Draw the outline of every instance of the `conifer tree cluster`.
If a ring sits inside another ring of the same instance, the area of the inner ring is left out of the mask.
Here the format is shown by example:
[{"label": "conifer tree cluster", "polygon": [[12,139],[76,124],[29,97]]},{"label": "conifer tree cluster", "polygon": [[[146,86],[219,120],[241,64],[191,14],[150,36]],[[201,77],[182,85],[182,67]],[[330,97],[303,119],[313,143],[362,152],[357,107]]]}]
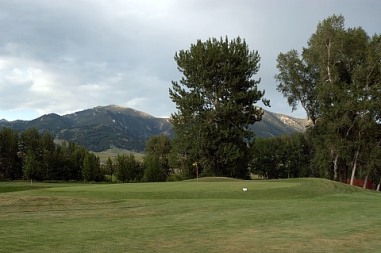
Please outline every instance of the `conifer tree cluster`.
[{"label": "conifer tree cluster", "polygon": [[36,128],[26,130],[20,133],[8,128],[4,128],[0,130],[0,180],[7,180],[25,179],[32,180],[76,180],[99,181],[103,180],[99,160],[94,154],[92,154],[83,147],[71,142],[67,143],[56,144],[54,140],[54,136],[49,132],[40,133]]}]

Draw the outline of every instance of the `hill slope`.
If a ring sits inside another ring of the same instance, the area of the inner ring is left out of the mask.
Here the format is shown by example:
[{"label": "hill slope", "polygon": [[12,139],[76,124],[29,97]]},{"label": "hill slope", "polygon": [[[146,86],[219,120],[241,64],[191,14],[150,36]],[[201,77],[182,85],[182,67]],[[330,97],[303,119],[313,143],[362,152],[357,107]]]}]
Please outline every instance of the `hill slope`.
[{"label": "hill slope", "polygon": [[267,111],[266,110],[260,122],[256,122],[252,127],[257,137],[271,137],[285,135],[289,135],[296,132],[304,132],[306,127],[308,124],[308,119],[299,119],[291,117],[286,115],[274,113]]},{"label": "hill slope", "polygon": [[[4,120],[0,121],[0,126],[8,127],[17,130],[22,131],[28,128],[36,128],[41,131],[48,130],[55,134],[56,138],[69,141],[73,141],[88,148],[93,151],[102,151],[114,147],[140,152],[144,151],[145,142],[150,136],[162,134],[173,135],[172,125],[167,118],[157,118],[145,113],[129,108],[121,107],[113,105],[101,106],[61,116],[56,114],[47,114],[30,121],[15,121],[9,122]],[[291,134],[295,132],[303,132],[307,121],[301,119],[297,119],[284,115],[265,111],[262,121],[255,123],[252,127],[257,137],[268,137]]]}]

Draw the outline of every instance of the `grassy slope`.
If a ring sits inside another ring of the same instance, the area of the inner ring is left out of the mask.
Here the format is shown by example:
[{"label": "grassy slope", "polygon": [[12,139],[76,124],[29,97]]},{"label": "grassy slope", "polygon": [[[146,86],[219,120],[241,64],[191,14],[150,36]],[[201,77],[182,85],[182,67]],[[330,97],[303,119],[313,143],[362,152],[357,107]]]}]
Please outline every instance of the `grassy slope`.
[{"label": "grassy slope", "polygon": [[[381,206],[379,193],[368,191],[322,179],[307,179],[264,181],[220,180],[212,183],[210,179],[200,179],[200,182],[147,183],[136,184],[86,185],[60,184],[33,184],[35,189],[24,183],[0,183],[0,232],[1,252],[194,252],[377,252],[381,247],[381,221],[379,217]],[[241,187],[248,187],[249,192],[243,192]]]},{"label": "grassy slope", "polygon": [[121,155],[126,155],[133,154],[138,161],[142,161],[144,157],[144,154],[130,151],[128,150],[115,148],[111,148],[104,151],[98,152],[92,152],[99,157],[101,161],[105,163],[109,157],[114,161],[118,154]]}]

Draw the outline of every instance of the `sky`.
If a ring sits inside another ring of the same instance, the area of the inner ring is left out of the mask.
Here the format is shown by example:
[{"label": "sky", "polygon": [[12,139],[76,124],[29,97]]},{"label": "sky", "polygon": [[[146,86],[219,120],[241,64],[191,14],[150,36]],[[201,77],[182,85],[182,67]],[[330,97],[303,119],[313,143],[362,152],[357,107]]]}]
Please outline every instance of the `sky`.
[{"label": "sky", "polygon": [[230,40],[239,36],[245,40],[251,50],[257,50],[261,57],[261,67],[254,79],[262,78],[258,88],[265,91],[265,97],[270,99],[271,107],[266,109],[273,112],[282,113],[295,117],[305,117],[305,112],[300,108],[293,113],[285,98],[277,91],[274,76],[277,72],[276,59],[279,53],[295,49],[299,51],[304,47],[320,21],[334,14],[344,15],[346,27],[363,27],[369,35],[381,32],[381,1],[375,0],[215,0],[0,0],[0,119],[14,120],[18,119],[29,120],[51,112],[62,115],[98,106],[117,105],[143,111],[156,117],[167,117],[176,111],[175,104],[170,100],[168,92],[172,80],[177,81],[182,77],[174,60],[175,53],[181,50],[187,50],[199,39],[219,38],[227,36]]}]

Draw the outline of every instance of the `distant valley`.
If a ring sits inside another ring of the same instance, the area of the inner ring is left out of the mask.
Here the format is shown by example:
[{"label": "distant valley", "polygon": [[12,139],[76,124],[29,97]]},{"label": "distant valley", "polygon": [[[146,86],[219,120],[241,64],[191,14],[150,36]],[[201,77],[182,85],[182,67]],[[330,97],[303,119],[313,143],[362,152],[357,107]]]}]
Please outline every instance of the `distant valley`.
[{"label": "distant valley", "polygon": [[[146,140],[151,136],[160,134],[173,135],[172,125],[167,118],[156,118],[146,113],[129,108],[112,105],[107,106],[101,106],[61,116],[56,114],[47,114],[30,121],[12,121],[0,120],[0,126],[22,131],[29,128],[36,128],[41,131],[47,130],[55,134],[56,139],[70,141],[80,144],[93,151],[102,151],[113,147],[125,149],[137,152],[143,152]],[[252,127],[257,137],[268,137],[284,135],[288,135],[297,132],[303,132],[307,123],[307,119],[299,119],[284,115],[265,111],[261,122],[255,123]]]}]

